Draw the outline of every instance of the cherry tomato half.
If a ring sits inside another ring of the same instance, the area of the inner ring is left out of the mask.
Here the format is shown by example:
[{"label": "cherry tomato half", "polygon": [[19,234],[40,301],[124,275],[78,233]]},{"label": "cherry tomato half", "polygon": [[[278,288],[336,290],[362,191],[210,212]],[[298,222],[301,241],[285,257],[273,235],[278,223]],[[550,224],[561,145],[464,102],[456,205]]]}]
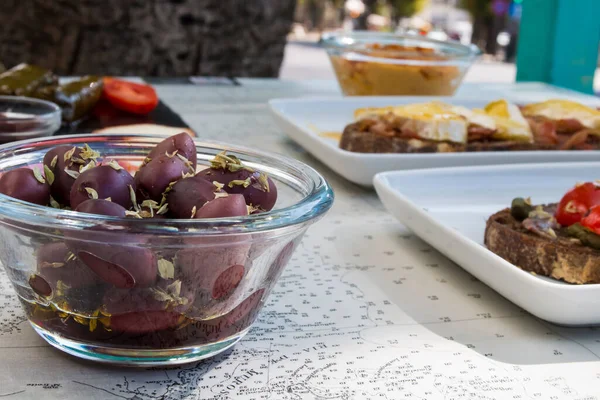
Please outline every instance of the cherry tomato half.
[{"label": "cherry tomato half", "polygon": [[103,93],[105,98],[115,107],[128,112],[138,114],[148,114],[157,106],[159,101],[156,92],[151,86],[117,79],[105,76]]},{"label": "cherry tomato half", "polygon": [[559,224],[563,226],[568,226],[581,221],[592,206],[600,205],[600,188],[594,183],[588,182],[576,186],[564,195],[559,204],[555,216]]},{"label": "cherry tomato half", "polygon": [[581,220],[581,225],[589,229],[593,232],[600,235],[600,206],[595,206],[590,209],[590,213]]}]

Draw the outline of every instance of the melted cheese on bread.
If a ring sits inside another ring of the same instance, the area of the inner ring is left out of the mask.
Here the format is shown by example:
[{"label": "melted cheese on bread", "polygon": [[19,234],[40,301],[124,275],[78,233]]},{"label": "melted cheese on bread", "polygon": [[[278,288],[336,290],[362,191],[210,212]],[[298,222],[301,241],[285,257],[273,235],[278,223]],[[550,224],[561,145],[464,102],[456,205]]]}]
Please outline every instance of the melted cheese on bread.
[{"label": "melted cheese on bread", "polygon": [[520,110],[519,107],[505,100],[497,100],[486,105],[485,109],[476,111],[478,113],[483,113],[494,120],[497,132],[492,135],[493,138],[499,140],[513,140],[530,142],[534,141],[530,126]]},{"label": "melted cheese on bread", "polygon": [[377,117],[382,117],[390,115],[407,119],[402,128],[412,131],[419,138],[428,140],[439,141],[447,141],[459,143],[466,143],[467,139],[467,130],[469,122],[466,118],[450,110],[447,105],[437,102],[431,102],[429,103],[411,104],[399,106],[376,108],[367,108],[357,109],[354,114],[356,120]]},{"label": "melted cheese on bread", "polygon": [[600,110],[595,109],[573,101],[566,100],[552,99],[544,102],[526,105],[523,109],[524,116],[541,116],[552,120],[573,119],[577,120],[585,127],[593,129],[600,129]]},{"label": "melted cheese on bread", "polygon": [[407,122],[403,123],[403,128],[412,131],[420,138],[438,141],[448,141],[460,143],[467,143],[469,125],[476,125],[494,131],[493,138],[499,140],[505,140],[534,141],[529,125],[519,110],[517,106],[504,100],[500,100],[495,102],[488,104],[484,110],[471,110],[465,107],[438,102],[434,102],[375,108],[365,108],[357,109],[354,114],[356,120],[368,118],[389,116],[406,118]]}]

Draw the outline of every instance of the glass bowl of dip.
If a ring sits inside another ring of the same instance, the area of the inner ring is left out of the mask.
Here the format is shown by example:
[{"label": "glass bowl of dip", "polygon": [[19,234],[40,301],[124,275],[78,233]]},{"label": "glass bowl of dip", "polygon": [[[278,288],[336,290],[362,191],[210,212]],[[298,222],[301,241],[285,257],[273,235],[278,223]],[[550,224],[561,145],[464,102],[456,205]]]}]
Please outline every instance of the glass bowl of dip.
[{"label": "glass bowl of dip", "polygon": [[4,143],[40,137],[50,136],[56,132],[61,126],[61,110],[59,106],[51,102],[32,98],[15,96],[0,96],[0,143]]},{"label": "glass bowl of dip", "polygon": [[387,33],[365,32],[339,33],[324,33],[320,43],[327,51],[343,93],[349,96],[374,96],[395,95],[418,96],[452,96],[460,85],[467,71],[474,61],[481,55],[481,51],[474,45],[464,45],[458,42],[440,41],[413,35],[402,35]]},{"label": "glass bowl of dip", "polygon": [[[94,361],[137,366],[179,364],[210,357],[231,347],[247,333],[307,228],[323,216],[333,204],[333,192],[323,177],[313,169],[299,161],[234,145],[196,141],[198,165],[207,167],[214,156],[226,149],[229,156],[235,155],[248,166],[267,173],[277,187],[277,202],[271,211],[240,217],[201,219],[143,219],[111,217],[37,205],[0,194],[0,260],[33,328],[54,347],[73,355]],[[55,137],[11,143],[0,147],[0,175],[15,168],[39,168],[47,151],[57,146],[82,146],[86,143],[106,160],[114,160],[130,172],[136,170],[153,147],[165,138],[159,136],[93,134]]]}]

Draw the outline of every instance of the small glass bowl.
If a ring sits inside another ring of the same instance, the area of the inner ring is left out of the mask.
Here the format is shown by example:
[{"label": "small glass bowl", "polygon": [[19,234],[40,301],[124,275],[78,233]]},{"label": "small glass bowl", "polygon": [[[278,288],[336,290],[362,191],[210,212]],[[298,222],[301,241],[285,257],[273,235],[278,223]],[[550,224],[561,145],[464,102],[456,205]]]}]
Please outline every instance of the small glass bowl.
[{"label": "small glass bowl", "polygon": [[350,96],[399,95],[417,96],[426,95],[449,96],[454,94],[472,63],[481,55],[481,51],[474,45],[467,46],[456,42],[434,40],[420,36],[370,32],[336,33],[325,33],[321,39],[321,45],[326,49],[343,93]]},{"label": "small glass bowl", "polygon": [[50,136],[56,132],[61,126],[61,110],[59,106],[51,102],[27,97],[9,96],[0,96],[0,143],[5,143],[9,142],[34,138]]},{"label": "small glass bowl", "polygon": [[[241,147],[211,142],[197,142],[198,165],[207,165],[214,155],[225,150],[245,161],[247,165],[268,173],[277,185],[278,197],[275,209],[269,212],[243,217],[196,220],[115,218],[44,207],[25,202],[0,194],[0,258],[34,329],[53,346],[76,356],[97,361],[129,365],[162,365],[183,363],[210,357],[232,346],[246,334],[307,228],[326,213],[333,203],[333,192],[320,174],[298,161]],[[87,143],[107,160],[115,160],[131,171],[137,169],[149,151],[164,138],[144,135],[109,135],[93,134],[24,141],[0,147],[0,173],[16,168],[40,166],[47,150],[59,145],[80,146]],[[152,276],[151,283],[142,287],[116,284],[113,278],[132,276],[133,270],[139,276]],[[96,274],[101,269],[103,277]]]}]

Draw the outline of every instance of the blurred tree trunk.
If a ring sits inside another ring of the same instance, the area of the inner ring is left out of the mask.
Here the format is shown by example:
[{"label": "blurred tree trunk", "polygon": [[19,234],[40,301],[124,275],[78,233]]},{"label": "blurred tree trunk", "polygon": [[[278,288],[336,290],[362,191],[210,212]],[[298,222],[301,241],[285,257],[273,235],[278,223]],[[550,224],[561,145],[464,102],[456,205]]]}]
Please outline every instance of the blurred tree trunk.
[{"label": "blurred tree trunk", "polygon": [[367,24],[367,20],[369,16],[373,13],[378,0],[362,0],[365,5],[365,12],[357,18],[356,23],[357,29],[360,30],[365,30],[368,28]]},{"label": "blurred tree trunk", "polygon": [[491,12],[491,0],[461,0],[460,5],[468,11],[471,15],[473,23],[472,43],[478,45],[481,49],[485,49],[490,35],[491,26],[493,22],[493,16]]},{"label": "blurred tree trunk", "polygon": [[0,60],[8,67],[25,61],[49,68],[62,75],[99,74],[153,76],[183,76],[198,75],[221,76],[251,76],[274,77],[278,75],[284,52],[285,43],[294,17],[295,0],[69,0],[54,1],[27,0],[5,0],[0,9]]},{"label": "blurred tree trunk", "polygon": [[485,46],[485,52],[488,54],[496,54],[497,48],[497,36],[499,32],[499,22],[498,17],[492,16],[487,24],[487,36]]},{"label": "blurred tree trunk", "polygon": [[493,16],[489,15],[482,15],[473,18],[473,26],[472,43],[476,44],[479,48],[487,52],[490,36],[493,36],[492,32]]},{"label": "blurred tree trunk", "polygon": [[345,4],[345,0],[334,0],[333,5],[337,10],[338,16],[337,16],[339,24],[339,25],[343,24],[344,21],[346,17]]},{"label": "blurred tree trunk", "polygon": [[311,30],[316,29],[319,23],[319,6],[317,0],[306,0],[307,13],[309,18],[308,30],[310,31]]}]

